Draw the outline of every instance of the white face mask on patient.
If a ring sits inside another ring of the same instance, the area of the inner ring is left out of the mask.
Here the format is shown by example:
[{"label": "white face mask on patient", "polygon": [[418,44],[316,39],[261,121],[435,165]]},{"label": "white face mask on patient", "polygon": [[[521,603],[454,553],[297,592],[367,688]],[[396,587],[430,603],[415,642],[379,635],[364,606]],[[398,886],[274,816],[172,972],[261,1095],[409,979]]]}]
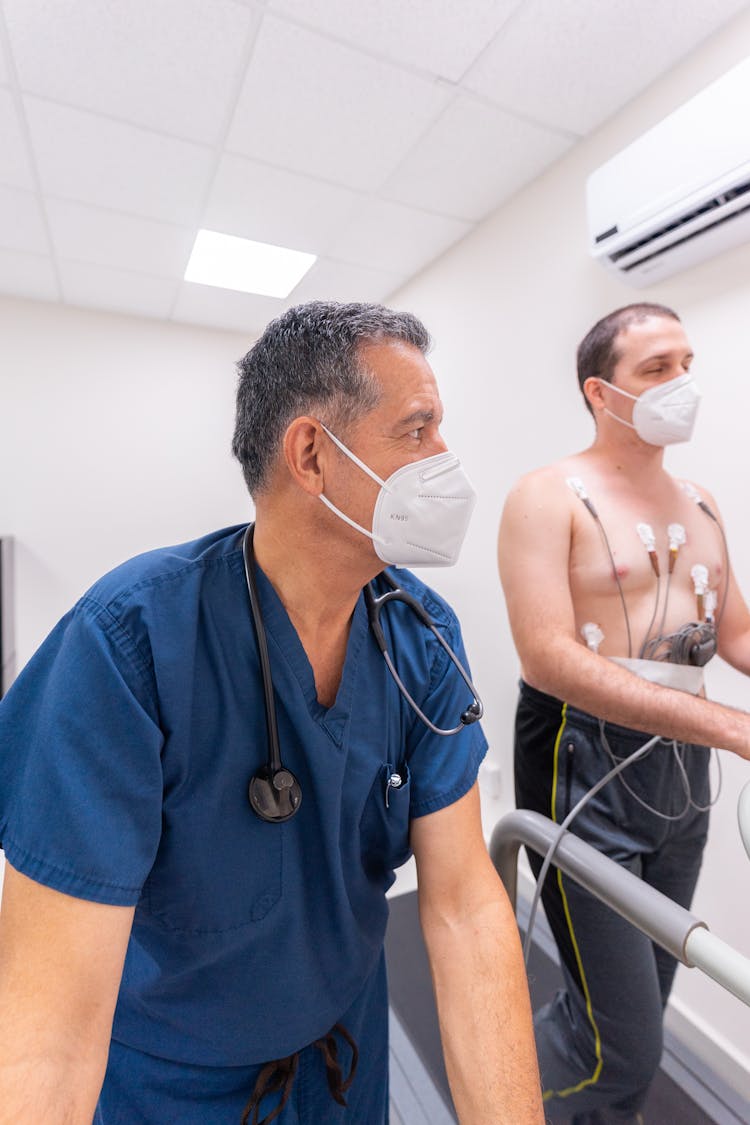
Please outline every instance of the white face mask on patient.
[{"label": "white face mask on patient", "polygon": [[639,396],[631,394],[607,381],[607,386],[619,394],[635,401],[631,424],[605,408],[607,414],[622,424],[634,430],[643,441],[656,446],[663,446],[690,440],[701,395],[690,374],[686,373],[673,379],[649,388]]},{"label": "white face mask on patient", "polygon": [[321,501],[342,520],[371,539],[377,554],[385,563],[400,566],[452,566],[457,561],[476,499],[476,495],[456,455],[448,451],[405,465],[397,470],[384,481],[366,465],[323,425],[324,431],[344,454],[381,487],[374,507],[372,532],[366,529],[344,514],[324,495],[320,496]]}]

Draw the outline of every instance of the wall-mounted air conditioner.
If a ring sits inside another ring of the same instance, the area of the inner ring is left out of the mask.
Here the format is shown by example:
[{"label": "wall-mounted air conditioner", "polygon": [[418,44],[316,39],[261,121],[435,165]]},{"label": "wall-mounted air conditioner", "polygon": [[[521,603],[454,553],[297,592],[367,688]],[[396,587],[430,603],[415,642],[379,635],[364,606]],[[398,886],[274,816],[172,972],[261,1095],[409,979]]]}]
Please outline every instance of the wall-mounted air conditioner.
[{"label": "wall-mounted air conditioner", "polygon": [[641,288],[750,239],[750,58],[721,77],[591,174],[587,183],[587,207],[591,254],[628,284]]}]

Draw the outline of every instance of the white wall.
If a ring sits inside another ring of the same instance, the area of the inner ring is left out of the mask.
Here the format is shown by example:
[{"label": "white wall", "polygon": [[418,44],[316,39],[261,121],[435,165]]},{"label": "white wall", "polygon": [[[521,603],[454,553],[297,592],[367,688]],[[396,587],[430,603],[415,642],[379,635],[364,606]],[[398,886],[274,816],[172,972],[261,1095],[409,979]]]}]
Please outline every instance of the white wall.
[{"label": "white wall", "polygon": [[[503,498],[518,474],[587,445],[593,430],[578,393],[574,357],[577,342],[600,315],[640,297],[588,260],[583,187],[590,171],[750,52],[750,12],[741,16],[486,221],[465,240],[393,297],[391,303],[420,314],[437,338],[432,360],[447,404],[445,435],[461,456],[479,491],[479,502],[462,560],[454,572],[433,573],[433,581],[459,609],[476,677],[487,703],[487,728],[495,761],[502,766],[502,796],[492,812],[505,811],[512,802],[511,729],[516,690],[517,662],[508,631],[495,568],[496,531]],[[642,292],[643,298],[671,304],[680,312],[697,354],[694,370],[705,394],[693,442],[668,454],[668,468],[699,480],[717,496],[726,521],[734,565],[746,593],[750,598],[750,527],[747,498],[750,407],[750,245]],[[750,957],[750,868],[736,828],[736,801],[742,785],[750,779],[750,765],[723,752],[724,789],[713,815],[712,834],[694,906],[719,936]],[[750,1092],[750,1010],[694,971],[680,968],[668,1022],[747,1096]],[[730,669],[718,666],[709,673],[709,689],[714,697],[748,709],[750,684]]]},{"label": "white wall", "polygon": [[0,366],[0,533],[15,536],[18,667],[23,665],[58,618],[96,577],[131,555],[155,547],[195,537],[211,529],[250,518],[251,506],[239,468],[230,455],[236,376],[234,365],[253,341],[250,337],[30,302],[0,299],[2,362]]},{"label": "white wall", "polygon": [[186,540],[251,517],[252,507],[238,466],[230,456],[236,374],[234,365],[252,343],[251,337],[23,301],[0,298],[0,535],[14,536],[17,670],[26,662],[55,623],[97,577],[137,552]]}]

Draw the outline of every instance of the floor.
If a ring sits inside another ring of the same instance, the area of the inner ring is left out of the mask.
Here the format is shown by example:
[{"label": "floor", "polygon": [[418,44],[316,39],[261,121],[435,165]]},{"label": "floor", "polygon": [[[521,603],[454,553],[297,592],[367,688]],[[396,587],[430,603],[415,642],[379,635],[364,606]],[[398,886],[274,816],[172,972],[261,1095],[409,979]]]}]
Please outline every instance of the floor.
[{"label": "floor", "polygon": [[[448,1084],[443,1064],[429,969],[418,923],[416,893],[409,893],[390,899],[391,912],[386,944],[391,1008],[407,1040],[411,1044],[425,1073],[430,1078],[439,1097],[440,1106],[447,1110],[447,1120],[454,1120]],[[653,1083],[645,1110],[645,1125],[750,1125],[750,1118],[730,1100],[726,1105],[717,1097],[710,1116],[661,1070]],[[528,968],[533,1007],[541,1006],[561,985],[558,966],[535,945]],[[392,1125],[421,1125],[422,1119],[437,1125],[433,1103],[412,1109],[412,1116],[405,1118],[397,1105],[393,1108]],[[402,1069],[398,1056],[398,1040],[392,1055],[392,1065]],[[418,1072],[419,1066],[406,1064],[406,1074]]]}]

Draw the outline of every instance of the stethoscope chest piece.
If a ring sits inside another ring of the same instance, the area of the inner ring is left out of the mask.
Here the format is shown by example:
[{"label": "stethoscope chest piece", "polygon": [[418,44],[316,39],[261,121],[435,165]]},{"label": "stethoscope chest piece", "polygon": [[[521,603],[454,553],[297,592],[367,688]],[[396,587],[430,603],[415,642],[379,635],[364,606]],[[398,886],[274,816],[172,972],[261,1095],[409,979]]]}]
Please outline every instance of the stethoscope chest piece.
[{"label": "stethoscope chest piece", "polygon": [[293,773],[284,767],[273,771],[267,766],[259,770],[251,779],[248,793],[250,805],[258,816],[267,821],[279,823],[291,819],[299,809],[302,798],[301,787]]}]

